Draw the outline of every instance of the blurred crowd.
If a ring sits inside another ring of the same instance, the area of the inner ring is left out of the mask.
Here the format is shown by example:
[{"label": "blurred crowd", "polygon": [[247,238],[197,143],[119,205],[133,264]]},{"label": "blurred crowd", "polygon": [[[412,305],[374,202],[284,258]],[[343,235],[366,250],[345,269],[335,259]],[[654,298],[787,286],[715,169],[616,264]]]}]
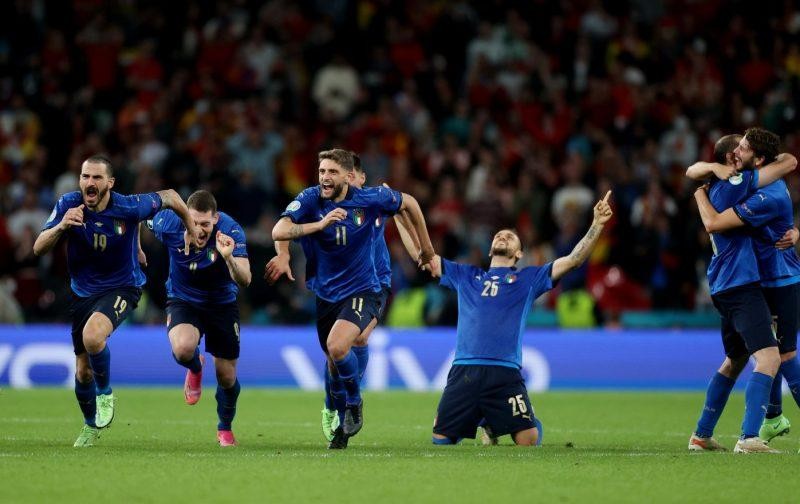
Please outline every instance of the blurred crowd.
[{"label": "blurred crowd", "polygon": [[[759,124],[782,135],[786,151],[800,153],[797,130],[800,71],[800,7],[793,1],[760,2],[709,0],[525,0],[439,1],[417,0],[178,0],[165,2],[125,0],[14,0],[0,4],[0,301],[0,320],[63,321],[68,282],[63,250],[37,259],[31,245],[59,195],[76,189],[82,159],[97,153],[108,153],[116,166],[116,191],[130,193],[174,188],[185,197],[199,187],[213,191],[221,208],[245,226],[255,281],[241,296],[243,319],[253,323],[310,323],[314,299],[303,286],[303,252],[293,247],[296,281],[270,286],[259,280],[266,261],[274,254],[270,231],[283,208],[303,188],[316,183],[316,152],[338,145],[359,152],[370,184],[386,183],[419,199],[438,252],[445,257],[486,265],[490,237],[500,226],[514,226],[523,238],[527,264],[539,264],[568,253],[586,231],[594,202],[611,188],[615,216],[588,265],[564,278],[540,303],[557,312],[565,325],[614,324],[623,310],[704,309],[710,304],[704,273],[711,250],[683,172],[694,160],[707,159],[718,136]],[[408,325],[451,324],[455,319],[455,299],[416,271],[390,225],[387,234],[394,265],[391,322]],[[138,317],[143,322],[162,322],[167,257],[152,235],[144,233],[149,279]],[[793,200],[800,198],[797,176],[789,180]]]}]

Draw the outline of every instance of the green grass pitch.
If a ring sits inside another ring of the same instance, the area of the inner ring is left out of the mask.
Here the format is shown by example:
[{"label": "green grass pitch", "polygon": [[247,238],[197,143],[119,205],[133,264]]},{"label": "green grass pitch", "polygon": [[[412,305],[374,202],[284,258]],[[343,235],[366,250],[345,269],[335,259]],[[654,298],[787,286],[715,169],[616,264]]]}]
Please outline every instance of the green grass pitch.
[{"label": "green grass pitch", "polygon": [[[118,388],[117,418],[94,448],[75,449],[71,446],[82,424],[71,389],[0,390],[0,502],[297,502],[407,503],[426,502],[486,503],[507,502],[743,502],[780,503],[800,500],[798,438],[794,433],[774,441],[772,445],[786,452],[779,455],[735,455],[731,453],[688,453],[685,447],[703,399],[700,393],[628,393],[554,392],[532,396],[534,405],[545,426],[544,447],[536,449],[512,447],[507,437],[496,447],[480,447],[469,439],[453,447],[433,447],[429,440],[438,394],[395,392],[365,393],[365,427],[345,452],[328,452],[319,427],[321,393],[244,388],[234,429],[241,446],[220,450],[215,441],[216,415],[212,390],[207,389],[198,406],[184,406],[181,390]],[[716,434],[726,446],[733,448],[743,409],[742,395],[734,394]],[[788,397],[787,414],[800,432],[800,416]]]}]

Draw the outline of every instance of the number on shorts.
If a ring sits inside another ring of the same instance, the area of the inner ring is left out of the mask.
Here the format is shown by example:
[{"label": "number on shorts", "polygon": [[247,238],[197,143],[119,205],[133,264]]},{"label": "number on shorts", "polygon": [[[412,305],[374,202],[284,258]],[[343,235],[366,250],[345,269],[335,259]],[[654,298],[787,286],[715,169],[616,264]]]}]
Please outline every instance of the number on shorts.
[{"label": "number on shorts", "polygon": [[352,298],[352,308],[354,311],[361,312],[363,308],[363,298]]},{"label": "number on shorts", "polygon": [[127,307],[127,301],[121,298],[121,296],[117,296],[116,300],[113,307],[115,312],[118,319],[125,311]]},{"label": "number on shorts", "polygon": [[484,282],[484,288],[481,295],[484,297],[489,297],[487,296],[495,297],[497,294],[499,289],[499,285],[498,281],[490,281],[488,280]]},{"label": "number on shorts", "polygon": [[522,394],[518,394],[517,396],[509,397],[507,402],[511,405],[512,409],[512,416],[518,416],[522,414],[526,414],[528,412],[526,404]]}]

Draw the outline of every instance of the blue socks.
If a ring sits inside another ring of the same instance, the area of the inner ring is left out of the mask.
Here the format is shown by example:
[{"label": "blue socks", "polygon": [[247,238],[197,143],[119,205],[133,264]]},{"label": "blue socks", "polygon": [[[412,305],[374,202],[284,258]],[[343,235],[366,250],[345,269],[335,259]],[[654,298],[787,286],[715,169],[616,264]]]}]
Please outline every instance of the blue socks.
[{"label": "blue socks", "polygon": [[188,369],[193,373],[199,373],[202,369],[202,364],[199,357],[200,356],[199,347],[196,347],[194,353],[193,357],[188,361],[183,361],[179,360],[175,354],[172,354],[175,361],[180,365]]},{"label": "blue socks", "polygon": [[110,385],[110,351],[107,344],[99,353],[88,355],[93,373],[98,395],[106,395],[112,392]]},{"label": "blue socks", "polygon": [[361,403],[360,389],[358,377],[358,359],[351,350],[340,360],[334,362],[340,379],[343,383],[347,394],[346,400],[347,405],[356,405]]},{"label": "blue socks", "polygon": [[697,425],[695,432],[697,436],[705,438],[711,437],[718,421],[727,402],[736,381],[717,372],[712,378],[708,385],[704,407]]},{"label": "blue socks", "polygon": [[538,418],[534,417],[534,423],[538,430],[538,438],[536,444],[535,442],[535,446],[541,446],[543,439],[544,434],[543,430],[543,426],[541,422]]},{"label": "blue socks", "polygon": [[438,438],[434,436],[432,436],[432,443],[436,445],[454,445],[458,443],[462,439],[458,438]]},{"label": "blue socks", "polygon": [[96,428],[95,420],[96,412],[96,385],[94,380],[87,383],[82,383],[75,377],[75,394],[80,408],[85,419],[85,424]]},{"label": "blue socks", "polygon": [[358,374],[359,384],[363,383],[363,379],[368,363],[369,357],[368,344],[363,346],[354,346],[350,349],[356,356],[358,363]]},{"label": "blue socks", "polygon": [[774,379],[771,389],[769,402],[767,406],[766,417],[768,420],[780,416],[782,413],[782,375],[779,367],[779,370]]},{"label": "blue socks", "polygon": [[[798,406],[800,406],[800,362],[796,357],[782,363],[779,369],[779,377],[781,374],[785,377],[791,393]],[[779,388],[779,395],[780,393],[780,386]]]},{"label": "blue socks", "polygon": [[772,377],[759,372],[754,372],[747,384],[745,395],[745,412],[742,427],[742,438],[756,437],[765,417],[766,406],[769,401],[770,392],[773,381]]},{"label": "blue socks", "polygon": [[217,401],[217,412],[219,420],[218,426],[218,430],[231,430],[231,425],[236,413],[236,405],[240,390],[240,386],[238,378],[232,387],[225,389],[218,385],[215,397]]}]

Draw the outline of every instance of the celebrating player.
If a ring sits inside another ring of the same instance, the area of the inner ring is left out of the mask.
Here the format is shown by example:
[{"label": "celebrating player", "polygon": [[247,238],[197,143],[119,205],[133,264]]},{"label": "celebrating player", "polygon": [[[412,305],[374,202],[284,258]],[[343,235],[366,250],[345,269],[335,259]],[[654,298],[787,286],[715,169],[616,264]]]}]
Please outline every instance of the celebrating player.
[{"label": "celebrating player", "polygon": [[[722,315],[722,335],[726,358],[708,386],[705,404],[695,431],[690,438],[688,448],[693,451],[716,451],[726,449],[713,438],[713,431],[738,376],[752,354],[756,361],[755,370],[748,383],[745,395],[746,406],[741,435],[734,448],[734,452],[775,452],[759,436],[773,380],[781,361],[770,315],[778,316],[779,333],[792,332],[793,336],[783,335],[787,342],[796,341],[797,319],[797,293],[794,288],[784,289],[787,285],[800,281],[794,252],[778,253],[774,244],[792,226],[791,203],[787,193],[785,201],[779,192],[787,190],[780,177],[793,170],[797,163],[793,156],[784,155],[769,166],[764,165],[775,159],[778,152],[779,140],[777,136],[761,128],[751,128],[744,135],[729,135],[721,138],[715,146],[716,165],[697,164],[687,170],[689,178],[703,178],[713,172],[718,175],[708,188],[701,188],[694,192],[702,220],[711,237],[714,254],[708,269],[708,276],[713,302]],[[775,298],[770,307],[758,282],[765,286],[779,289],[778,294],[794,295],[794,307],[788,309]],[[748,230],[741,228],[746,223],[755,226],[766,226],[758,229],[754,239]],[[786,368],[790,374],[799,369],[789,363]]]},{"label": "celebrating player", "polygon": [[72,321],[72,338],[76,361],[75,395],[86,422],[73,446],[78,447],[92,446],[99,436],[100,429],[109,426],[114,417],[115,398],[110,385],[110,352],[106,340],[137,306],[145,279],[137,261],[138,223],[151,217],[162,208],[172,208],[186,225],[187,235],[181,238],[185,249],[197,241],[197,233],[186,206],[174,190],[165,190],[154,193],[125,196],[112,191],[114,180],[111,162],[105,157],[97,155],[89,158],[82,164],[78,191],[65,194],[59,200],[34,244],[34,253],[39,256],[52,250],[62,236],[68,237],[67,254],[73,298],[70,310]]},{"label": "celebrating player", "polygon": [[545,265],[517,269],[515,265],[523,256],[522,244],[516,232],[509,229],[501,230],[494,236],[490,251],[490,269],[484,271],[474,266],[455,263],[436,256],[431,264],[433,277],[441,277],[440,284],[458,292],[457,344],[455,358],[438,408],[433,430],[432,443],[439,445],[455,444],[462,438],[475,438],[478,423],[484,423],[493,437],[510,434],[517,445],[536,445],[542,442],[542,425],[534,414],[521,372],[521,341],[528,312],[535,298],[551,289],[556,281],[582,264],[587,258],[597,242],[605,225],[613,214],[608,202],[611,191],[595,205],[593,222],[587,233],[570,254]]},{"label": "celebrating player", "polygon": [[187,255],[181,247],[186,229],[173,211],[161,210],[146,224],[167,248],[170,258],[170,269],[167,284],[167,318],[168,334],[176,362],[187,369],[184,387],[185,403],[195,405],[200,399],[204,358],[199,349],[199,340],[206,335],[206,349],[214,358],[217,383],[216,397],[218,418],[217,437],[220,447],[237,445],[232,429],[240,387],[236,374],[236,366],[240,351],[240,331],[237,298],[239,288],[249,286],[251,275],[244,230],[227,214],[218,211],[215,197],[209,191],[201,190],[190,195],[187,204],[191,218],[199,232],[197,244]]},{"label": "celebrating player", "polygon": [[273,230],[273,239],[285,241],[309,237],[301,242],[309,264],[308,270],[315,273],[306,284],[317,295],[317,330],[321,347],[334,363],[335,371],[345,388],[345,409],[329,448],[336,449],[346,448],[348,438],[354,436],[363,426],[363,403],[360,392],[358,359],[351,348],[358,337],[378,318],[381,307],[381,287],[373,262],[375,232],[373,222],[405,210],[421,243],[421,264],[427,264],[434,254],[419,205],[413,197],[384,187],[360,189],[347,184],[354,163],[352,153],[339,148],[319,153],[319,185],[304,190],[287,208]]},{"label": "celebrating player", "polygon": [[[333,440],[335,431],[339,424],[339,413],[345,411],[345,393],[343,383],[335,373],[333,362],[328,356],[323,372],[325,396],[325,402],[322,412],[322,433],[329,442]],[[389,253],[384,234],[386,218],[382,216],[376,219],[374,223],[375,236],[374,240],[373,259],[377,276],[381,286],[380,301],[381,307],[379,319],[384,315],[388,299],[391,293],[391,277],[392,273]],[[291,256],[288,241],[275,241],[277,255],[266,264],[265,277],[272,284],[285,274],[293,281],[290,265]],[[410,225],[405,210],[394,215],[395,223],[406,247],[413,259],[418,260],[420,253],[418,239],[414,230]],[[379,320],[375,320],[357,337],[351,350],[357,356],[359,383],[363,380],[369,358],[368,349],[368,338]],[[361,190],[366,182],[366,173],[357,154],[352,152],[354,169],[349,173],[348,180],[349,185]],[[306,275],[307,282],[313,281],[316,272],[307,268]],[[314,265],[313,261],[307,258],[309,266]],[[304,236],[301,240],[309,240]]]}]

